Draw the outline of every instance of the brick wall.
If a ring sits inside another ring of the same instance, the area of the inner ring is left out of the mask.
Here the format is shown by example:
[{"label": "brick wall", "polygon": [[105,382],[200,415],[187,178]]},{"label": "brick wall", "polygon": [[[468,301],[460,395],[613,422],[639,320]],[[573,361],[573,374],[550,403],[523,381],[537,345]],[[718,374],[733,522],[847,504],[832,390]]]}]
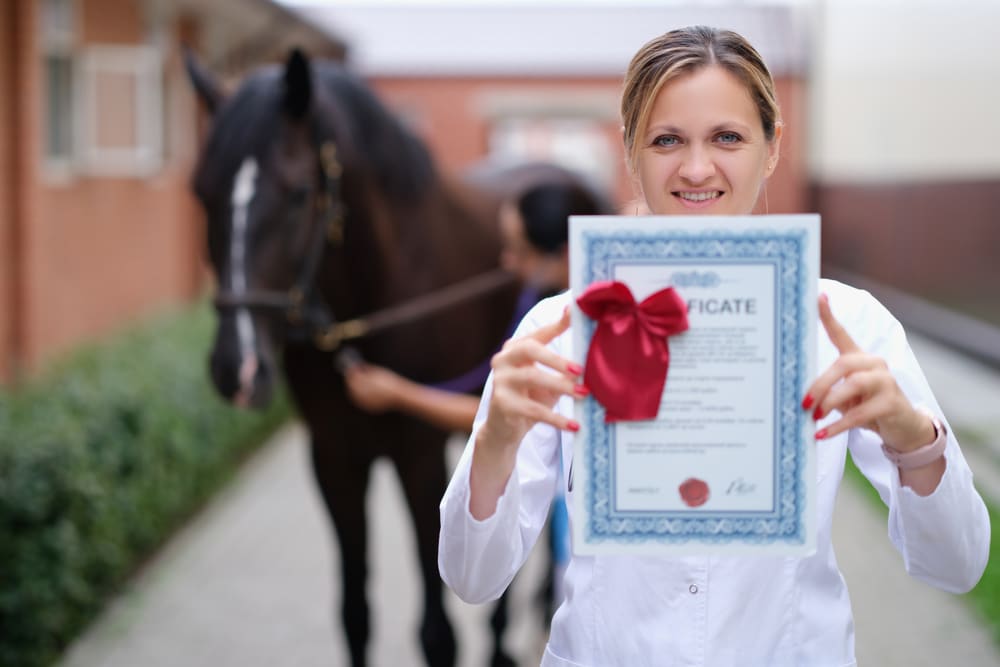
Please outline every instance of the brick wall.
[{"label": "brick wall", "polygon": [[14,255],[13,248],[15,237],[13,226],[15,206],[14,156],[15,150],[13,126],[16,101],[14,80],[16,44],[15,39],[16,8],[13,2],[5,2],[0,5],[0,382],[9,377],[12,372],[13,356],[11,350],[14,339],[13,306],[15,295]]},{"label": "brick wall", "polygon": [[[525,98],[535,95],[549,99],[580,97],[606,101],[604,108],[606,117],[602,122],[608,144],[615,149],[616,180],[615,193],[621,203],[631,200],[634,195],[624,164],[618,108],[621,85],[621,78],[496,78],[488,79],[466,78],[386,78],[373,79],[372,84],[385,101],[412,120],[415,128],[431,146],[440,166],[446,170],[458,170],[482,158],[487,152],[491,119],[484,109],[489,100],[500,100],[505,94]],[[785,123],[785,134],[782,144],[782,161],[767,189],[767,210],[773,213],[806,212],[809,203],[805,163],[803,99],[804,83],[797,79],[782,79],[776,82]],[[762,197],[760,211],[765,210]]]},{"label": "brick wall", "polygon": [[[41,62],[31,36],[36,34],[34,16],[23,17],[21,34],[30,43],[18,45],[23,57],[24,82],[18,114],[22,141],[14,169],[26,176],[18,187],[23,205],[17,211],[21,242],[17,257],[23,268],[16,284],[18,302],[11,307],[16,329],[17,354],[27,372],[78,343],[106,335],[129,321],[163,306],[192,298],[202,282],[200,217],[188,187],[194,151],[196,107],[185,85],[178,85],[183,74],[177,53],[167,53],[166,74],[171,144],[166,147],[168,162],[149,179],[94,177],[79,173],[57,179],[45,173],[40,157],[43,149]],[[80,27],[85,43],[136,44],[145,39],[145,27],[137,3],[122,3],[115,0],[87,0],[75,4],[80,12]],[[10,335],[0,341],[11,351]]]},{"label": "brick wall", "polygon": [[826,185],[816,190],[816,205],[823,215],[823,255],[825,263],[938,302],[1000,326],[1000,300],[996,296],[1000,279],[1000,180],[982,180],[928,183],[852,184]]},{"label": "brick wall", "polygon": [[37,150],[39,115],[37,67],[31,55],[37,52],[37,4],[31,0],[12,0],[2,5],[0,54],[3,59],[0,68],[0,184],[0,288],[0,382],[14,377],[22,366],[27,330],[27,314],[30,308],[25,292],[27,259],[24,252],[30,237],[36,195],[33,184],[38,165]]},{"label": "brick wall", "polygon": [[[0,217],[0,382],[12,377],[15,365],[29,371],[82,341],[98,338],[165,304],[188,300],[206,284],[200,210],[189,192],[189,180],[197,148],[197,108],[176,52],[166,53],[167,163],[150,179],[99,178],[80,175],[55,180],[46,175],[41,161],[44,117],[41,62],[37,42],[37,4],[29,0],[11,0],[0,11],[0,57],[0,171]],[[375,89],[393,106],[405,113],[428,141],[443,170],[457,170],[485,156],[492,119],[489,104],[509,92],[523,97],[588,95],[610,101],[601,127],[609,145],[617,152],[616,194],[622,203],[632,198],[632,187],[624,170],[617,107],[621,80],[614,78],[575,79],[558,78],[440,79],[400,78],[375,80]],[[779,80],[779,95],[785,110],[786,131],[782,163],[768,188],[768,207],[771,212],[802,211],[806,197],[800,129],[802,83],[796,80]],[[76,2],[81,38],[88,43],[130,44],[143,42],[147,33],[140,1],[82,0]],[[189,19],[181,18],[165,40],[173,50],[182,31],[189,37],[199,30]]]}]

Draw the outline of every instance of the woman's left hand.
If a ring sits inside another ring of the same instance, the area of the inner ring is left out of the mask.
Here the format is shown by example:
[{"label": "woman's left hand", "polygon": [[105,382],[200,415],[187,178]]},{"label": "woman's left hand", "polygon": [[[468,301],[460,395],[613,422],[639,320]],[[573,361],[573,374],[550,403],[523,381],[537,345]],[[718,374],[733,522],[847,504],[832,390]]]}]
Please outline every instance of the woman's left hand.
[{"label": "woman's left hand", "polygon": [[837,409],[842,417],[816,432],[816,439],[823,440],[855,427],[870,429],[879,434],[887,445],[900,451],[914,450],[934,440],[934,426],[927,416],[916,410],[900,389],[885,360],[862,350],[834,317],[830,308],[828,297],[824,294],[819,297],[819,315],[827,334],[840,354],[835,362],[811,384],[803,401],[803,408],[808,409],[815,406],[813,417],[817,420]]}]

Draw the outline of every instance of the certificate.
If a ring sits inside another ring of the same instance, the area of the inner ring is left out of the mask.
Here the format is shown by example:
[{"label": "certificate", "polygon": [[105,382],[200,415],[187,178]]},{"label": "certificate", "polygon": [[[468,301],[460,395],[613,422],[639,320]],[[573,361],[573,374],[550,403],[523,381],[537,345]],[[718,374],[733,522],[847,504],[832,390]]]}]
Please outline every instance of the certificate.
[{"label": "certificate", "polygon": [[[578,554],[805,555],[815,550],[814,465],[814,422],[800,403],[815,374],[820,218],[816,215],[767,216],[571,217],[570,222],[570,287],[576,297],[596,281],[619,281],[628,287],[637,301],[670,286],[687,306],[688,330],[668,338],[669,366],[656,419],[606,423],[604,407],[592,396],[576,402],[576,418],[582,427],[576,437],[570,478],[574,517],[573,546]],[[597,324],[575,306],[572,314],[574,360],[583,365]]]}]

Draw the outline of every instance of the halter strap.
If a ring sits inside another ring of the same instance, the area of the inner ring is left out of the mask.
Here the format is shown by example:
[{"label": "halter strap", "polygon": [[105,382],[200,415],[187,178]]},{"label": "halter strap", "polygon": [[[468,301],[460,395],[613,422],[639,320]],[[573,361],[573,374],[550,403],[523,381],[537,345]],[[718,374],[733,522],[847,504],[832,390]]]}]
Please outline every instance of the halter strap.
[{"label": "halter strap", "polygon": [[316,290],[315,279],[327,245],[339,246],[343,243],[346,210],[340,195],[342,169],[334,141],[319,142],[318,159],[322,187],[315,204],[318,221],[312,228],[309,246],[296,282],[288,291],[252,289],[238,293],[221,289],[214,298],[215,307],[222,309],[245,307],[260,310],[282,311],[288,322],[323,351],[337,350],[345,341],[357,339],[402,324],[413,321],[468,300],[512,285],[515,277],[501,269],[482,273],[403,303],[376,311],[359,318],[338,322],[328,306]]}]

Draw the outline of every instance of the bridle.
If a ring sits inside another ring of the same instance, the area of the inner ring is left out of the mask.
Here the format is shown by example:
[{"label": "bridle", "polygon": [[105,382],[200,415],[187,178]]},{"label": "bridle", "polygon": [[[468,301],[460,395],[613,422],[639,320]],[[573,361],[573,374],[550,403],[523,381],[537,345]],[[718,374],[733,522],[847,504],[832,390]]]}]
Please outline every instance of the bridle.
[{"label": "bridle", "polygon": [[303,330],[323,349],[334,349],[354,331],[335,324],[332,314],[314,290],[316,274],[328,242],[337,245],[342,244],[345,212],[340,196],[340,178],[343,170],[336,156],[336,145],[331,141],[325,141],[319,147],[319,166],[322,186],[314,204],[319,223],[312,226],[307,252],[295,283],[287,291],[260,289],[250,289],[237,292],[229,289],[219,289],[213,301],[218,309],[243,308],[278,311],[294,329]]},{"label": "bridle", "polygon": [[337,158],[336,145],[331,141],[322,141],[319,146],[319,165],[322,187],[315,201],[318,224],[313,225],[306,255],[296,282],[289,290],[250,289],[238,292],[223,288],[217,292],[213,302],[218,309],[248,308],[256,310],[273,311],[283,314],[292,331],[324,351],[335,351],[346,341],[358,339],[382,330],[408,322],[470,299],[512,285],[516,280],[509,272],[499,269],[477,275],[398,305],[379,310],[362,317],[338,322],[316,288],[315,280],[327,243],[337,246],[343,244],[346,212],[340,193],[342,166]]}]

